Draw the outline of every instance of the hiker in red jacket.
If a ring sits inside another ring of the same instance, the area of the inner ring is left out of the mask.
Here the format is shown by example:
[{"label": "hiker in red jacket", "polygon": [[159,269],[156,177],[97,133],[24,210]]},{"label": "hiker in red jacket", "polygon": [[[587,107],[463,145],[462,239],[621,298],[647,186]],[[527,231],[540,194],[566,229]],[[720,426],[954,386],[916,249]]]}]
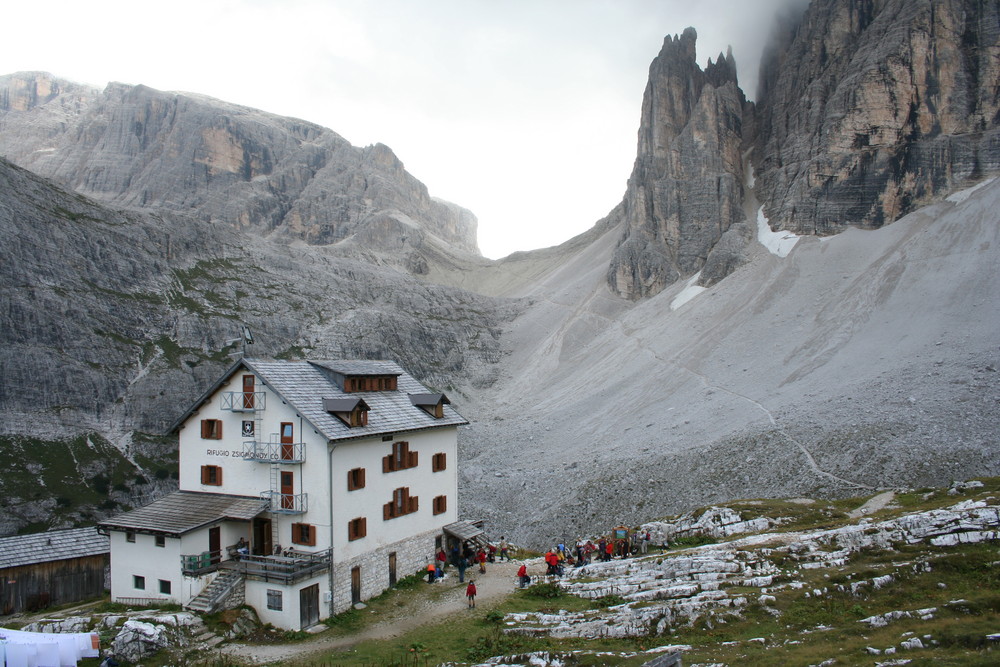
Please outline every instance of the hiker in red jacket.
[{"label": "hiker in red jacket", "polygon": [[477,591],[474,581],[471,578],[466,590],[466,594],[468,602],[468,608],[475,608],[475,598]]},{"label": "hiker in red jacket", "polygon": [[526,564],[521,564],[517,572],[517,576],[519,577],[520,587],[523,588],[527,586],[530,582],[530,578],[527,574]]}]

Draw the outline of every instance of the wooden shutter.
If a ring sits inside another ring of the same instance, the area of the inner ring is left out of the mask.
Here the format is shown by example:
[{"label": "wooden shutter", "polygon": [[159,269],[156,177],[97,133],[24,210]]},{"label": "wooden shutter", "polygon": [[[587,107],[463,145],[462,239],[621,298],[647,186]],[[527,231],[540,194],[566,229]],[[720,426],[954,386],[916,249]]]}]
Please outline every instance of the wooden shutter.
[{"label": "wooden shutter", "polygon": [[[209,483],[209,474],[208,470],[209,466],[203,465],[201,468],[201,484],[205,485]],[[204,420],[203,422],[203,432],[204,430]]]},{"label": "wooden shutter", "polygon": [[418,463],[418,454],[417,450],[412,452],[408,452],[408,456],[407,467],[411,468],[413,467],[417,467]]},{"label": "wooden shutter", "polygon": [[367,520],[366,516],[359,519],[358,537],[361,538],[366,537],[367,533]]},{"label": "wooden shutter", "polygon": [[413,496],[408,498],[408,513],[412,513],[418,511],[418,496]]},{"label": "wooden shutter", "polygon": [[387,473],[392,472],[392,455],[388,455],[383,457],[382,461],[383,465],[383,473]]},{"label": "wooden shutter", "polygon": [[391,501],[383,506],[383,520],[389,520],[392,516],[392,512],[393,502]]}]

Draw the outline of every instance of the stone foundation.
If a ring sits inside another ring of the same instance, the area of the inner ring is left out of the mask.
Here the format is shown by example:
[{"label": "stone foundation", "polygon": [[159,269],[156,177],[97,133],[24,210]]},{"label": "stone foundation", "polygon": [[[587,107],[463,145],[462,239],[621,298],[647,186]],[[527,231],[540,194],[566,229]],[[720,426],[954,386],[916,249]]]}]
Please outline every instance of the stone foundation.
[{"label": "stone foundation", "polygon": [[442,534],[439,528],[410,538],[398,541],[376,550],[347,561],[334,563],[334,569],[332,613],[338,614],[352,607],[352,568],[360,567],[360,600],[363,601],[378,595],[390,587],[389,554],[396,553],[396,581],[416,573],[425,573],[427,565],[434,560],[436,538]]}]

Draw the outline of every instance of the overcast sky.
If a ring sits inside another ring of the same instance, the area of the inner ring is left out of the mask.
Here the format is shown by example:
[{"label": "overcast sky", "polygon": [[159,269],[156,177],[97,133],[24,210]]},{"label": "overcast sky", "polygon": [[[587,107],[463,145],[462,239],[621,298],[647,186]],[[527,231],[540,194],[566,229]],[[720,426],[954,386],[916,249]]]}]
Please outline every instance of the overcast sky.
[{"label": "overcast sky", "polygon": [[112,81],[201,94],[324,125],[359,146],[380,142],[391,147],[410,172],[436,196],[469,208],[479,219],[479,247],[488,258],[558,244],[590,227],[621,200],[635,155],[641,101],[650,62],[657,54],[665,37],[695,26],[700,66],[732,45],[743,90],[752,98],[756,89],[757,63],[776,8],[788,0],[175,0],[169,3],[133,1],[27,0],[5,5],[0,43],[0,74],[33,69],[101,87]]}]

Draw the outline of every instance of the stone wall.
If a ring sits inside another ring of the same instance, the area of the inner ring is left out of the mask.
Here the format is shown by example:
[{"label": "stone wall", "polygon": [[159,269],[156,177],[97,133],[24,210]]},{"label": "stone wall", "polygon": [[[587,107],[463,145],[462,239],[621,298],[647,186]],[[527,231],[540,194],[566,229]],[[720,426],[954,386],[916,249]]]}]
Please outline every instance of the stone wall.
[{"label": "stone wall", "polygon": [[433,560],[435,551],[435,539],[442,534],[440,529],[430,531],[392,543],[376,550],[346,561],[334,564],[333,613],[341,613],[351,607],[351,572],[354,567],[360,567],[361,577],[361,600],[366,600],[381,593],[390,587],[389,578],[389,555],[394,552],[396,556],[396,570],[397,580],[425,570],[428,563]]}]

